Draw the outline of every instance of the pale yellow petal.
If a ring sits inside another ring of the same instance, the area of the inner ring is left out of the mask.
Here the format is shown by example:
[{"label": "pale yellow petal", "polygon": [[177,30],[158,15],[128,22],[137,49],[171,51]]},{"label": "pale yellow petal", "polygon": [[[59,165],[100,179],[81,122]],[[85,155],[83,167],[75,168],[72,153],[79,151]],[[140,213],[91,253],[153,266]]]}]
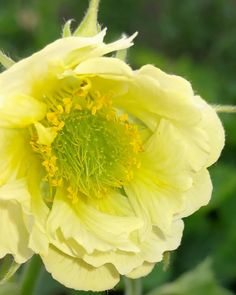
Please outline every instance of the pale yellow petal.
[{"label": "pale yellow petal", "polygon": [[168,188],[168,187],[178,191],[184,191],[190,188],[192,184],[192,168],[189,162],[187,153],[189,148],[179,131],[173,123],[165,119],[161,119],[157,129],[145,144],[144,147],[144,152],[141,156],[141,169],[137,171],[138,174],[147,173],[153,174],[152,181],[161,187]]},{"label": "pale yellow petal", "polygon": [[144,261],[143,265],[142,265],[138,267],[129,273],[125,275],[127,276],[126,277],[133,279],[135,279],[146,276],[152,271],[155,265],[156,264],[145,262]]},{"label": "pale yellow petal", "polygon": [[199,124],[193,127],[194,128],[189,128],[183,125],[180,125],[176,124],[176,132],[178,132],[181,141],[184,142],[186,148],[185,151],[186,162],[191,168],[193,172],[197,172],[199,171],[204,167],[205,167],[209,158],[211,153],[210,146],[210,141],[207,133],[205,128],[199,122]]},{"label": "pale yellow petal", "polygon": [[138,70],[137,72],[142,75],[146,75],[149,76],[154,79],[157,80],[162,88],[169,92],[175,93],[176,92],[182,93],[186,96],[186,100],[193,100],[193,96],[194,94],[190,83],[185,79],[179,76],[174,75],[172,74],[168,74],[164,72],[160,69],[155,67],[155,66],[148,64],[149,65],[145,65]]},{"label": "pale yellow petal", "polygon": [[102,90],[103,86],[112,82],[115,89],[120,88],[127,90],[122,93],[116,92],[113,97],[114,106],[125,110],[142,120],[147,126],[153,130],[156,128],[159,118],[162,117],[182,123],[191,125],[195,124],[201,120],[201,114],[193,97],[191,99],[186,95],[187,89],[184,93],[175,89],[171,91],[162,85],[157,78],[149,75],[142,71],[132,72],[131,68],[121,60],[114,58],[106,58],[102,57],[84,61],[76,68],[75,72],[80,75],[86,74],[91,76],[91,80],[99,76],[100,80],[100,83],[96,83],[97,88]]},{"label": "pale yellow petal", "polygon": [[[131,68],[124,62],[116,58],[100,57],[83,61],[75,70],[75,73],[82,75],[83,74],[90,74],[104,78],[103,84],[108,82],[105,80],[127,80],[127,84],[128,90],[125,96],[117,97],[114,101],[114,103],[122,108],[128,109],[132,113],[138,116],[143,112],[149,112],[151,117],[155,114],[168,118],[182,122],[182,121],[187,119],[189,124],[200,120],[200,113],[193,98],[193,92],[191,100],[186,97],[186,92],[189,94],[190,90],[185,92],[178,91],[173,88],[173,92],[162,85],[155,76],[151,76],[145,71],[132,72]],[[179,78],[182,84],[181,85],[185,83]],[[180,86],[180,90],[184,86]]]},{"label": "pale yellow petal", "polygon": [[99,266],[105,263],[112,263],[117,269],[121,274],[125,274],[129,272],[133,269],[141,265],[145,261],[152,263],[155,263],[161,261],[163,257],[163,253],[167,251],[171,251],[175,249],[179,246],[182,237],[183,225],[182,220],[173,221],[172,224],[170,233],[162,233],[157,227],[153,227],[153,229],[145,238],[138,241],[140,249],[140,252],[136,253],[126,252],[118,250],[119,251],[111,251],[103,252],[95,251],[94,253],[88,254],[87,253],[83,255],[83,259],[89,263],[95,266]]},{"label": "pale yellow petal", "polygon": [[132,40],[136,37],[137,33],[134,33],[132,36],[128,37],[124,37],[114,42],[107,44],[101,43],[103,44],[98,44],[91,49],[88,50],[88,48],[84,48],[84,52],[79,49],[77,49],[73,51],[69,54],[65,60],[65,62],[69,68],[72,68],[79,64],[81,61],[91,59],[91,58],[103,56],[107,54],[112,52],[121,50],[126,49],[132,46],[133,45]]},{"label": "pale yellow petal", "polygon": [[132,208],[128,198],[120,193],[119,193],[115,191],[111,191],[106,197],[100,199],[98,198],[91,198],[86,202],[98,210],[102,212],[110,215],[119,216],[135,216],[135,214],[133,208]]},{"label": "pale yellow petal", "polygon": [[[148,231],[148,227],[155,225],[159,227],[163,232],[170,232],[174,213],[179,212],[182,204],[181,199],[177,192],[172,191],[168,191],[167,189],[160,188],[151,182],[153,181],[148,178],[138,179],[136,178],[131,184],[126,186],[125,189],[130,202],[135,211],[137,215],[143,218],[146,223],[145,224],[147,228],[142,228]],[[142,233],[142,238],[145,239],[146,238],[145,233]]]},{"label": "pale yellow petal", "polygon": [[1,89],[0,92],[0,127],[24,127],[31,124],[36,122],[44,117],[46,112],[46,105],[38,101],[30,96],[22,94],[17,94],[13,95],[9,94],[1,95]]},{"label": "pale yellow petal", "polygon": [[83,49],[89,47],[90,51],[97,47],[104,46],[103,39],[105,35],[105,30],[93,37],[72,37],[62,38],[57,40],[31,56],[20,61],[15,64],[9,69],[0,74],[0,94],[4,94],[11,93],[15,94],[20,92],[21,93],[29,94],[31,90],[31,85],[34,80],[38,80],[40,78],[44,78],[47,73],[49,64],[63,64],[63,60],[65,60],[68,55],[75,50],[82,50],[82,54],[80,54],[80,59],[83,55]]},{"label": "pale yellow petal", "polygon": [[190,215],[196,211],[202,206],[203,206],[207,205],[210,199],[212,192],[212,185],[209,173],[206,169],[203,169],[203,170],[199,172],[194,176],[193,180],[193,184],[192,188],[185,193],[184,196],[183,211],[177,216],[185,217]]},{"label": "pale yellow petal", "polygon": [[[194,125],[201,120],[201,114],[194,100],[187,100],[185,94],[180,92],[172,93],[161,87],[160,83],[156,80],[148,76],[137,73],[134,77],[133,83],[129,83],[129,88],[127,93],[114,99],[114,105],[119,108],[123,109],[137,117],[144,122],[147,126],[153,130],[155,130],[160,117],[184,124],[189,126]],[[151,122],[157,122],[155,124]],[[152,121],[150,121],[151,117]]]},{"label": "pale yellow petal", "polygon": [[[149,156],[149,160],[154,158],[158,160],[152,162],[163,176],[159,177],[163,182],[163,177],[184,190],[192,183],[188,179],[188,174],[190,178],[192,173],[201,170],[206,164],[210,155],[210,145],[207,133],[200,123],[195,126],[185,126],[169,120],[161,119],[158,126],[153,135],[147,143],[145,147],[147,153],[144,154],[144,157]],[[148,162],[148,159],[144,160]]]},{"label": "pale yellow petal", "polygon": [[194,97],[199,104],[199,106],[203,114],[203,117],[201,123],[201,128],[204,129],[207,134],[209,142],[210,150],[210,154],[206,166],[210,166],[217,161],[224,146],[225,142],[225,136],[223,127],[221,122],[215,110],[202,99],[198,96]]},{"label": "pale yellow petal", "polygon": [[77,66],[74,72],[79,75],[92,74],[94,74],[98,76],[103,76],[107,77],[111,76],[111,79],[115,79],[116,77],[120,79],[127,79],[128,77],[132,77],[133,73],[131,68],[124,62],[119,59],[115,58],[107,57],[99,57],[95,58],[91,58],[87,60],[84,61]]},{"label": "pale yellow petal", "polygon": [[46,226],[47,224],[47,220],[50,210],[43,200],[44,197],[42,187],[42,170],[41,172],[42,167],[41,163],[37,161],[30,161],[31,166],[30,173],[28,173],[27,178],[26,177],[29,191],[31,195],[31,207],[30,209],[34,218],[31,227],[29,243],[29,247],[36,253],[47,253],[48,249],[49,239]]},{"label": "pale yellow petal", "polygon": [[0,259],[7,254],[12,254],[14,258],[17,263],[23,263],[31,257],[32,253],[28,246],[29,236],[28,228],[29,218],[28,212],[26,212],[29,207],[29,194],[27,190],[23,181],[17,181],[13,182],[10,182],[0,187],[0,221],[1,225],[0,230],[1,241],[0,246]]},{"label": "pale yellow petal", "polygon": [[[78,243],[74,238],[65,238],[61,229],[57,229],[53,234],[53,235],[49,236],[49,239],[50,243],[63,253],[72,257],[79,258],[83,259],[84,255],[87,253],[85,248]],[[47,256],[47,252],[46,252],[42,254]]]},{"label": "pale yellow petal", "polygon": [[47,79],[47,76],[50,66],[55,66],[59,69],[55,76],[59,75],[65,70],[75,66],[81,61],[91,57],[101,56],[110,52],[131,46],[133,37],[122,39],[110,44],[102,43],[106,31],[103,31],[94,37],[70,37],[60,39],[50,44],[40,51],[27,58],[20,61],[15,64],[9,69],[0,74],[0,126],[19,126],[21,127],[35,122],[42,119],[45,108],[40,102],[35,100],[32,98],[35,80],[37,81]]},{"label": "pale yellow petal", "polygon": [[32,150],[29,144],[28,139],[29,141],[29,136],[24,129],[16,129],[0,128],[0,139],[1,143],[0,148],[0,185],[5,183],[9,181],[9,179],[21,178],[25,176],[29,171],[30,164],[32,159]]},{"label": "pale yellow petal", "polygon": [[171,251],[176,249],[180,244],[183,232],[184,224],[182,220],[178,219],[172,221],[171,228],[169,232],[162,232],[158,227],[154,226],[153,226],[152,230],[141,243],[140,247],[141,251],[140,254],[144,260],[151,263],[155,263],[161,261],[163,258],[163,253],[167,251]]},{"label": "pale yellow petal", "polygon": [[0,258],[4,257],[6,254],[10,254],[14,256],[14,260],[18,263],[23,263],[29,259],[33,255],[32,251],[28,248],[29,234],[24,223],[20,205],[19,204],[15,204],[11,202],[4,202],[0,201],[0,221],[1,225],[0,230],[1,239],[0,248]]},{"label": "pale yellow petal", "polygon": [[186,160],[186,148],[185,144],[181,139],[175,127],[168,120],[161,120],[159,127],[144,147],[144,151],[141,157],[141,168],[134,172],[134,178],[125,188],[128,198],[136,214],[144,219],[147,227],[153,224],[157,226],[165,232],[170,230],[174,214],[179,213],[182,207],[183,199],[183,193],[192,187],[192,174],[191,167]]},{"label": "pale yellow petal", "polygon": [[105,252],[95,251],[95,252],[91,254],[87,254],[87,253],[83,255],[83,260],[92,265],[95,267],[99,267],[107,263],[111,263],[117,270],[121,275],[124,275],[130,272],[135,268],[136,268],[142,264],[144,260],[138,253],[127,252],[118,250],[116,251],[109,251]]},{"label": "pale yellow petal", "polygon": [[53,206],[48,221],[48,227],[52,237],[57,229],[61,229],[63,234],[66,239],[73,238],[90,253],[97,249],[98,250],[105,251],[118,248],[122,250],[131,251],[137,251],[138,249],[130,238],[130,234],[143,225],[138,218],[132,216],[128,217],[113,216],[108,214],[105,214],[99,211],[87,204],[81,199],[74,205],[65,194],[58,193],[54,201]]},{"label": "pale yellow petal", "polygon": [[77,259],[64,254],[55,248],[51,246],[47,256],[42,256],[43,261],[47,271],[51,273],[54,278],[64,285],[69,288],[77,289],[87,291],[102,291],[110,289],[114,287],[119,281],[119,275],[113,266],[109,264],[96,268],[86,263],[81,259]]},{"label": "pale yellow petal", "polygon": [[[41,251],[43,252],[47,251],[48,240],[45,232],[46,230],[46,220],[49,209],[44,203],[40,192],[41,188],[42,166],[40,162],[32,151],[29,141],[29,134],[23,129],[0,129],[0,137],[2,141],[0,148],[1,157],[0,158],[0,184],[11,183],[11,188],[16,191],[10,193],[4,192],[3,197],[7,200],[17,202],[18,201],[24,212],[24,218],[27,224],[28,231],[30,232],[29,241],[29,247],[37,253]],[[4,186],[0,187],[3,191]]]}]

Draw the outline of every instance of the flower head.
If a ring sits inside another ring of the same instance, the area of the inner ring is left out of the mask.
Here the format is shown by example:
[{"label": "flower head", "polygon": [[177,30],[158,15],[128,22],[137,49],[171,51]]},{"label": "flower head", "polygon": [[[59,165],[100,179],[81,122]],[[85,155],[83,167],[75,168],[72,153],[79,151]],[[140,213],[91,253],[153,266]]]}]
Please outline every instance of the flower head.
[{"label": "flower head", "polygon": [[191,214],[201,206],[208,203],[212,189],[207,167],[213,164],[218,158],[224,143],[224,134],[222,126],[214,110],[203,100],[194,94],[190,84],[183,78],[165,73],[150,64],[134,71],[123,60],[105,55],[131,47],[134,36],[108,44],[104,43],[105,30],[93,36],[70,36],[58,40],[31,56],[13,65],[0,75],[0,127],[1,144],[0,205],[1,235],[0,258],[10,252],[19,264],[30,258],[33,253],[39,253],[46,267],[53,277],[69,287],[85,290],[103,290],[111,288],[118,282],[120,275],[135,278],[149,274],[156,262],[162,261],[163,253],[175,249],[180,243],[183,227],[182,218]]}]

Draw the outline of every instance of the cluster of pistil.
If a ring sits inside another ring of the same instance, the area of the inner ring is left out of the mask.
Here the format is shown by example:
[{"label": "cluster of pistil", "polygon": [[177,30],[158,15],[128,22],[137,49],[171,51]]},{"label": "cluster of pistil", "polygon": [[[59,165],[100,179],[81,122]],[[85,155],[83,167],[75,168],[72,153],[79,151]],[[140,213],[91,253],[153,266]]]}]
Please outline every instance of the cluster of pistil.
[{"label": "cluster of pistil", "polygon": [[[45,119],[42,123],[46,128],[50,128],[51,132],[55,134],[54,139],[51,143],[47,145],[39,143],[36,130],[32,134],[32,138],[31,143],[33,150],[39,154],[46,172],[44,179],[51,187],[63,187],[67,192],[67,196],[71,199],[73,203],[77,202],[79,196],[100,198],[105,196],[110,190],[119,189],[126,183],[132,180],[133,176],[133,170],[140,167],[139,154],[142,150],[141,142],[137,126],[129,122],[127,114],[117,114],[108,95],[103,95],[97,91],[92,91],[91,82],[87,79],[83,79],[78,90],[69,97],[65,97],[58,100],[54,100],[50,107]],[[53,200],[52,189],[49,199]]]}]

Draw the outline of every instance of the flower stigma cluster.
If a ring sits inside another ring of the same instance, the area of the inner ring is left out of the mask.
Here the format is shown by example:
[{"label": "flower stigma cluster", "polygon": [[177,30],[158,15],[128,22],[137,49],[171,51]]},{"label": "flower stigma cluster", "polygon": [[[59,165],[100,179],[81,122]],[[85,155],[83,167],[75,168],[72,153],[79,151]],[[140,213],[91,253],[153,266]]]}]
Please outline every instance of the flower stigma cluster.
[{"label": "flower stigma cluster", "polygon": [[[31,144],[34,151],[40,155],[46,174],[44,179],[52,187],[58,187],[65,186],[69,197],[73,203],[78,201],[78,196],[101,198],[106,196],[106,194],[115,189],[119,190],[133,178],[133,170],[140,167],[139,153],[142,151],[142,145],[137,125],[130,123],[127,113],[121,113],[113,108],[109,93],[106,97],[98,91],[91,90],[91,81],[87,78],[80,78],[78,84],[79,86],[66,97],[49,98],[45,97],[44,99],[48,106],[48,111],[45,118],[41,123],[44,127],[49,129],[53,135],[50,143],[46,144],[40,144],[37,134],[37,130],[31,130],[32,136]],[[48,191],[47,201],[53,202],[55,191],[51,187]]]}]

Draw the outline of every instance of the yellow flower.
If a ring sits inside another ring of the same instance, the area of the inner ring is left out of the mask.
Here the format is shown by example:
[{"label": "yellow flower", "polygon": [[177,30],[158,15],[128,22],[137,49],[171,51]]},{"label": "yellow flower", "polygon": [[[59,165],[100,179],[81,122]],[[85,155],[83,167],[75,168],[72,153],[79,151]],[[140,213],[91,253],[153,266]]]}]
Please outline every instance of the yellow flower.
[{"label": "yellow flower", "polygon": [[150,64],[134,71],[122,60],[104,55],[131,47],[134,36],[108,44],[103,43],[105,30],[92,37],[80,37],[72,36],[58,40],[31,56],[13,65],[7,70],[0,74],[0,167],[1,171],[0,182],[0,258],[10,252],[18,263],[23,263],[35,252],[41,256],[46,268],[56,280],[71,288],[96,291],[109,289],[118,283],[120,275],[137,278],[148,274],[156,263],[162,260],[164,252],[174,250],[180,243],[183,227],[182,218],[191,214],[200,207],[207,204],[211,195],[212,187],[207,168],[217,160],[224,144],[224,131],[215,111],[203,100],[194,94],[190,84],[183,78],[165,73]]}]

